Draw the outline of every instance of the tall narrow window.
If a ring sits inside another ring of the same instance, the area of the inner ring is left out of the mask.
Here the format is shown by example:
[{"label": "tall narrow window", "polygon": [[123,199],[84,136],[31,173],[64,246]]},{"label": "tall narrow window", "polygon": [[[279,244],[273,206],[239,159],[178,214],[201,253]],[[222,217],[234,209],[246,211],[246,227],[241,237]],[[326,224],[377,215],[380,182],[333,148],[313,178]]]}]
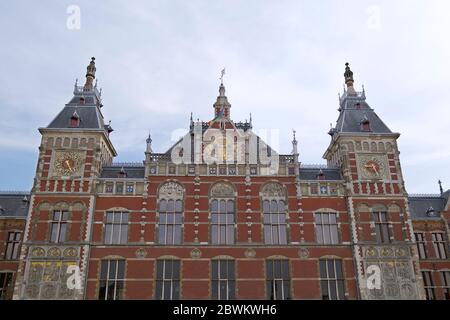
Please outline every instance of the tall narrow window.
[{"label": "tall narrow window", "polygon": [[159,231],[158,240],[160,244],[181,244],[181,237],[182,215],[182,200],[167,200],[162,199],[159,204]]},{"label": "tall narrow window", "polygon": [[442,271],[441,274],[441,281],[443,289],[444,297],[446,300],[450,300],[450,271]]},{"label": "tall narrow window", "polygon": [[5,258],[7,260],[14,260],[18,259],[19,248],[20,246],[21,232],[8,232],[6,247]]},{"label": "tall narrow window", "polygon": [[228,200],[220,199],[222,200],[213,199],[211,202],[211,240],[212,244],[234,244],[235,214],[235,205],[234,200]]},{"label": "tall narrow window", "polygon": [[441,259],[447,259],[446,246],[446,242],[444,238],[444,234],[442,233],[432,233],[432,240],[435,252],[436,258]]},{"label": "tall narrow window", "polygon": [[425,238],[424,233],[415,233],[415,238],[419,256],[420,259],[426,259],[427,257],[426,242]]},{"label": "tall narrow window", "polygon": [[389,224],[387,216],[387,212],[374,212],[372,213],[375,226],[376,238],[378,243],[389,243],[390,239]]},{"label": "tall narrow window", "polygon": [[212,270],[211,295],[212,299],[219,300],[230,300],[235,298],[235,262],[232,260],[212,260]]},{"label": "tall narrow window", "polygon": [[345,298],[344,285],[344,280],[342,266],[342,261],[335,259],[325,259],[319,261],[320,267],[321,286],[322,296],[322,300],[341,300]]},{"label": "tall narrow window", "polygon": [[432,277],[432,273],[429,271],[422,271],[422,275],[424,284],[424,287],[426,295],[426,299],[429,300],[435,300],[435,296],[434,283]]},{"label": "tall narrow window", "polygon": [[285,300],[291,298],[290,289],[290,283],[289,260],[266,260],[266,270],[267,286],[266,290],[267,294],[267,299],[272,300]]},{"label": "tall narrow window", "polygon": [[326,213],[315,213],[316,230],[316,234],[317,242],[321,244],[338,244],[339,242],[338,232],[337,213]]},{"label": "tall narrow window", "polygon": [[158,260],[156,267],[156,291],[155,298],[161,300],[176,300],[180,299],[180,260]]},{"label": "tall narrow window", "polygon": [[56,243],[60,243],[65,241],[66,237],[67,221],[69,216],[69,212],[67,211],[63,211],[57,210],[59,211],[54,211],[53,214],[51,225],[51,242]]},{"label": "tall narrow window", "polygon": [[106,212],[105,237],[105,244],[126,244],[128,240],[128,212]]},{"label": "tall narrow window", "polygon": [[10,299],[12,298],[11,294],[12,288],[12,283],[13,273],[7,272],[0,272],[0,300],[5,300]]},{"label": "tall narrow window", "polygon": [[158,192],[159,206],[158,215],[159,213],[158,234],[158,243],[171,245],[176,244],[182,244],[182,228],[183,206],[183,200],[184,190],[180,184],[173,182],[166,182],[160,187]]},{"label": "tall narrow window", "polygon": [[263,204],[264,226],[264,240],[266,244],[287,244],[287,228],[286,213],[285,202],[282,200],[273,200],[269,201],[264,199]]},{"label": "tall narrow window", "polygon": [[105,260],[101,262],[101,268],[99,286],[99,300],[118,300],[123,298],[124,280],[124,276],[125,260]]}]

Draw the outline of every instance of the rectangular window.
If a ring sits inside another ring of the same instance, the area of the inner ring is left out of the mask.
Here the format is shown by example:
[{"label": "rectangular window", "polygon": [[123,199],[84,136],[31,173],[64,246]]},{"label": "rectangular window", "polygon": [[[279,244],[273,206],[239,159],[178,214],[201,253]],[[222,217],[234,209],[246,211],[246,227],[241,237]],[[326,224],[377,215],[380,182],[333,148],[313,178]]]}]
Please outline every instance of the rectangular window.
[{"label": "rectangular window", "polygon": [[427,257],[426,242],[424,233],[415,233],[415,238],[419,256],[420,259],[426,259]]},{"label": "rectangular window", "polygon": [[323,244],[338,244],[339,242],[338,230],[337,215],[336,213],[315,213],[316,231],[316,238],[318,243]]},{"label": "rectangular window", "polygon": [[447,259],[446,246],[446,242],[443,233],[432,233],[432,240],[435,252],[436,258],[441,259]]},{"label": "rectangular window", "polygon": [[450,300],[450,271],[442,271],[441,274],[441,281],[443,289],[444,297],[446,300]]},{"label": "rectangular window", "polygon": [[119,194],[123,194],[123,183],[116,183],[116,193]]},{"label": "rectangular window", "polygon": [[320,189],[320,194],[324,195],[328,194],[328,187],[325,185],[320,185],[319,191]]},{"label": "rectangular window", "polygon": [[263,200],[264,230],[264,240],[266,244],[287,244],[287,230],[286,211],[285,202],[282,200],[271,200],[273,201]]},{"label": "rectangular window", "polygon": [[217,300],[230,300],[235,299],[235,262],[232,260],[212,260],[212,264],[211,295],[212,299]]},{"label": "rectangular window", "polygon": [[158,260],[156,267],[156,288],[155,299],[162,300],[176,300],[180,299],[180,260]]},{"label": "rectangular window", "polygon": [[435,300],[435,292],[434,283],[432,277],[432,273],[429,271],[423,271],[422,274],[424,284],[424,288],[426,293],[426,299],[429,300]]},{"label": "rectangular window", "polygon": [[289,260],[267,260],[266,263],[267,293],[267,299],[272,300],[286,300],[291,298],[290,289],[290,283]]},{"label": "rectangular window", "polygon": [[182,200],[160,200],[158,234],[158,242],[161,244],[181,244],[182,240],[181,232],[182,222]]},{"label": "rectangular window", "polygon": [[13,273],[7,272],[1,272],[0,275],[0,300],[4,300],[11,299],[12,297],[12,289],[13,289],[12,285]]},{"label": "rectangular window", "polygon": [[18,259],[19,250],[21,237],[21,232],[8,232],[7,241],[6,245],[5,260],[14,260]]},{"label": "rectangular window", "polygon": [[106,183],[105,189],[105,193],[113,193],[113,184],[108,183],[107,185]]},{"label": "rectangular window", "polygon": [[129,217],[127,212],[106,212],[105,236],[105,240],[104,240],[106,244],[126,244],[128,241],[128,221]]},{"label": "rectangular window", "polygon": [[234,200],[219,200],[213,199],[211,203],[211,244],[234,244],[235,213],[235,209]]},{"label": "rectangular window", "polygon": [[322,300],[341,300],[345,299],[344,285],[344,281],[342,265],[342,261],[334,259],[319,260],[320,270],[321,284]]},{"label": "rectangular window", "polygon": [[372,213],[375,226],[376,238],[378,243],[389,243],[390,239],[389,224],[387,216],[387,212],[374,212]]},{"label": "rectangular window", "polygon": [[99,283],[99,300],[118,300],[123,298],[124,281],[125,275],[124,277],[125,261],[123,260],[105,260],[101,262],[101,269]]},{"label": "rectangular window", "polygon": [[69,217],[69,213],[68,211],[64,211],[58,210],[60,211],[54,211],[53,213],[51,225],[51,237],[50,241],[54,243],[61,243],[65,241],[66,237],[67,221]]},{"label": "rectangular window", "polygon": [[318,184],[315,183],[313,184],[310,185],[311,194],[318,194]]}]

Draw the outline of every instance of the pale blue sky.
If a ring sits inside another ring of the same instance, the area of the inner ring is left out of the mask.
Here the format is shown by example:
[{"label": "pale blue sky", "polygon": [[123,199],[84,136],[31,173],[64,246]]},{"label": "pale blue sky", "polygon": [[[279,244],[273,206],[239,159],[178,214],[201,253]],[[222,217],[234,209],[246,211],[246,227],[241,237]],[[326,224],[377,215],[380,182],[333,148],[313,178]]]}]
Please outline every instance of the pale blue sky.
[{"label": "pale blue sky", "polygon": [[[365,85],[368,102],[391,129],[401,133],[399,145],[404,176],[408,192],[438,193],[437,179],[442,179],[445,187],[450,188],[450,106],[447,101],[450,84],[450,18],[450,2],[446,1],[288,1],[83,1],[16,1],[0,2],[0,109],[0,190],[29,190],[33,181],[40,138],[37,128],[48,124],[71,97],[75,78],[84,79],[85,69],[91,56],[96,56],[98,84],[103,88],[105,120],[112,120],[112,140],[119,153],[117,161],[143,161],[147,131],[151,129],[155,152],[163,152],[170,146],[173,131],[187,127],[191,110],[196,118],[209,121],[213,113],[212,105],[217,95],[220,70],[226,68],[225,81],[228,99],[232,104],[231,114],[234,121],[246,120],[251,111],[255,129],[280,129],[280,153],[290,153],[291,129],[296,128],[299,142],[300,160],[304,163],[324,163],[322,156],[330,140],[327,132],[338,116],[338,92],[342,92],[344,64],[348,60],[354,73],[357,90]],[[80,30],[69,30],[66,25],[68,5],[78,5],[81,11]]]}]

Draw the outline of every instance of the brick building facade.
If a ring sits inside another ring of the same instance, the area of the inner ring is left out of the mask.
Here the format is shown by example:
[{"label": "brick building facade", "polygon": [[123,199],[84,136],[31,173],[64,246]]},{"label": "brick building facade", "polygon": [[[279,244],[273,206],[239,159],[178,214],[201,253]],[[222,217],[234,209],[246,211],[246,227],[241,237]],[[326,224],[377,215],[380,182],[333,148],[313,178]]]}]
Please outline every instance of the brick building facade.
[{"label": "brick building facade", "polygon": [[[1,271],[10,268],[14,276],[14,299],[438,299],[449,299],[450,263],[448,256],[450,190],[433,196],[409,196],[406,191],[400,163],[397,141],[399,134],[391,131],[367,103],[365,92],[355,92],[353,74],[347,63],[344,76],[347,87],[340,99],[339,115],[335,127],[330,130],[331,141],[324,154],[327,166],[309,166],[301,163],[294,134],[291,154],[278,154],[252,131],[252,122],[233,122],[223,83],[219,86],[219,95],[213,106],[214,116],[210,122],[193,121],[191,116],[189,132],[164,153],[154,153],[149,135],[142,162],[122,164],[112,162],[117,153],[111,141],[112,125],[104,123],[101,93],[94,83],[96,68],[92,57],[83,87],[75,84],[73,97],[47,127],[38,129],[42,136],[34,185],[27,202],[28,214],[20,237],[23,241],[17,266],[9,267],[1,261]],[[7,238],[3,223],[0,231],[4,242]]]}]

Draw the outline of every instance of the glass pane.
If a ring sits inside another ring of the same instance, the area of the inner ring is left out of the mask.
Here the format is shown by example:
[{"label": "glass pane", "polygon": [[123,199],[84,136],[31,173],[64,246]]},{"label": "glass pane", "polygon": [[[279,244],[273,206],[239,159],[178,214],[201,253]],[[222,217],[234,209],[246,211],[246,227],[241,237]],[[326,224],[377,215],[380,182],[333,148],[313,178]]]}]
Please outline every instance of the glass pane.
[{"label": "glass pane", "polygon": [[212,225],[211,228],[211,240],[213,244],[217,244],[218,242],[218,225]]},{"label": "glass pane", "polygon": [[338,236],[338,232],[337,225],[333,225],[330,227],[331,235],[331,243],[333,244],[337,244],[339,241]]},{"label": "glass pane", "polygon": [[128,241],[128,225],[122,225],[121,236],[120,243],[122,244],[126,244]]},{"label": "glass pane", "polygon": [[323,239],[325,244],[330,244],[331,242],[331,238],[330,225],[324,225],[323,227],[323,231],[324,239]]},{"label": "glass pane", "polygon": [[180,297],[180,292],[179,288],[180,286],[180,282],[178,281],[174,281],[172,285],[173,289],[172,287],[172,297],[174,300],[178,300]]},{"label": "glass pane", "polygon": [[108,261],[101,261],[101,266],[100,279],[102,280],[107,279],[108,265]]},{"label": "glass pane", "polygon": [[110,243],[114,244],[118,244],[120,240],[119,235],[119,226],[117,225],[112,225],[112,242]]},{"label": "glass pane", "polygon": [[227,220],[226,223],[229,224],[234,224],[235,218],[235,214],[233,213],[229,213],[225,216],[227,216]]},{"label": "glass pane", "polygon": [[53,220],[57,221],[61,220],[60,219],[61,212],[59,211],[54,211],[53,214]]},{"label": "glass pane", "polygon": [[228,298],[231,299],[235,299],[235,282],[233,281],[228,281]]},{"label": "glass pane", "polygon": [[270,211],[270,205],[269,201],[265,200],[264,202],[263,200],[263,213],[269,213]]},{"label": "glass pane", "polygon": [[282,244],[287,244],[287,234],[286,225],[282,225],[280,226],[279,227],[279,243]]},{"label": "glass pane", "polygon": [[267,224],[271,223],[271,215],[270,213],[266,213],[265,215],[264,213],[264,223]]},{"label": "glass pane", "polygon": [[106,224],[105,227],[105,243],[107,244],[111,244],[112,229],[112,225],[110,224]]},{"label": "glass pane", "polygon": [[329,281],[329,287],[330,293],[329,291],[330,298],[331,300],[335,300],[337,299],[336,282],[337,281],[331,280],[333,281]]},{"label": "glass pane", "polygon": [[159,280],[163,279],[163,265],[164,261],[162,260],[158,260],[156,266],[156,278]]},{"label": "glass pane", "polygon": [[121,219],[122,213],[120,212],[115,212],[114,215],[114,223],[118,224],[121,223]]},{"label": "glass pane", "polygon": [[335,271],[334,264],[334,260],[329,260],[327,261],[328,267],[328,274],[329,278],[335,278]]},{"label": "glass pane", "polygon": [[15,234],[15,241],[20,241],[21,235],[21,234],[22,233],[18,232],[16,233]]},{"label": "glass pane", "polygon": [[175,211],[178,212],[182,212],[182,202],[181,200],[177,200],[175,203]]},{"label": "glass pane", "polygon": [[221,244],[225,244],[226,242],[226,227],[223,225],[222,224],[219,228],[220,238],[220,242]]},{"label": "glass pane", "polygon": [[159,207],[160,208],[159,211],[161,212],[165,212],[167,209],[167,201],[163,199],[164,200],[160,200]]},{"label": "glass pane", "polygon": [[110,260],[109,263],[109,279],[115,279],[116,275],[117,261],[118,260]]},{"label": "glass pane", "polygon": [[174,242],[173,225],[166,225],[166,243],[169,244],[173,244]]},{"label": "glass pane", "polygon": [[217,300],[218,298],[218,282],[219,281],[215,280],[211,282],[211,297],[213,300]]},{"label": "glass pane", "polygon": [[288,281],[283,281],[283,299],[290,299],[290,282]]},{"label": "glass pane", "polygon": [[227,275],[228,279],[235,279],[235,272],[234,267],[235,265],[233,260],[228,260],[227,263]]},{"label": "glass pane", "polygon": [[122,214],[122,218],[121,223],[123,224],[127,224],[129,219],[129,213],[125,212],[123,213]]},{"label": "glass pane", "polygon": [[324,243],[323,234],[322,225],[316,225],[316,232],[317,242],[321,244]]},{"label": "glass pane", "polygon": [[[11,259],[12,257],[13,245],[12,243],[8,243],[6,253],[6,259]],[[0,289],[2,284],[0,281]]]},{"label": "glass pane", "polygon": [[282,279],[287,280],[290,278],[289,271],[289,261],[282,261]]},{"label": "glass pane", "polygon": [[211,263],[212,273],[212,279],[218,279],[218,275],[219,261],[215,260],[214,259]]},{"label": "glass pane", "polygon": [[387,224],[383,224],[382,227],[382,233],[383,237],[382,241],[386,243],[389,242],[390,242],[389,235],[389,229]]},{"label": "glass pane", "polygon": [[181,239],[182,235],[181,237],[181,225],[176,225],[174,228],[174,243],[176,244],[180,244],[182,242]]},{"label": "glass pane", "polygon": [[220,200],[219,205],[219,210],[221,213],[225,213],[226,211],[226,201],[224,200]]},{"label": "glass pane", "polygon": [[344,282],[343,280],[339,280],[337,284],[338,284],[338,289],[337,298],[340,299],[344,299],[345,295],[344,288]]},{"label": "glass pane", "polygon": [[271,226],[269,225],[265,225],[264,228],[264,240],[266,244],[273,244],[272,238],[271,235]]},{"label": "glass pane", "polygon": [[167,212],[174,212],[174,202],[173,200],[169,200],[167,203]]},{"label": "glass pane", "polygon": [[59,242],[64,242],[66,238],[66,223],[61,223],[60,228]]},{"label": "glass pane", "polygon": [[162,281],[157,281],[156,283],[156,287],[155,298],[159,300],[162,300]]},{"label": "glass pane", "polygon": [[117,264],[118,266],[117,279],[123,279],[125,278],[124,275],[125,261],[121,260],[119,260]]},{"label": "glass pane", "polygon": [[226,225],[227,235],[226,233],[227,240],[226,244],[234,244],[234,226],[232,225],[228,225],[227,227]]},{"label": "glass pane", "polygon": [[273,260],[267,260],[266,265],[266,274],[267,272],[266,276],[268,280],[272,280],[273,278]]},{"label": "glass pane", "polygon": [[161,244],[165,244],[165,226],[161,226],[160,224],[158,232],[158,242]]},{"label": "glass pane", "polygon": [[277,213],[278,211],[278,206],[277,201],[273,200],[271,202],[270,212],[273,213]]},{"label": "glass pane", "polygon": [[181,224],[182,222],[182,214],[180,213],[176,213],[174,217],[175,218],[174,221],[175,224]]},{"label": "glass pane", "polygon": [[328,224],[329,222],[329,215],[327,213],[323,213],[325,214],[322,214],[323,224]]},{"label": "glass pane", "polygon": [[220,279],[227,279],[227,261],[225,260],[220,260],[219,263],[219,267],[220,265],[219,271]]},{"label": "glass pane", "polygon": [[339,279],[343,279],[343,278],[342,261],[338,260],[335,260],[335,264],[336,278]]},{"label": "glass pane", "polygon": [[163,299],[166,300],[170,300],[172,298],[171,281],[164,281],[163,288],[164,286],[164,294]]},{"label": "glass pane", "polygon": [[279,202],[278,200],[278,212],[280,213],[284,213],[285,211],[285,205],[284,201],[280,200]]},{"label": "glass pane", "polygon": [[386,212],[382,212],[381,215],[381,221],[383,222],[387,222],[387,216]]},{"label": "glass pane", "polygon": [[101,300],[105,300],[106,296],[106,281],[100,281],[99,284],[99,294],[98,299]]},{"label": "glass pane", "polygon": [[328,281],[324,280],[322,280],[321,283],[322,299],[325,300],[329,300],[328,285]]},{"label": "glass pane", "polygon": [[176,260],[172,260],[173,267],[172,274],[172,278],[176,280],[180,279],[180,261]]},{"label": "glass pane", "polygon": [[170,279],[172,278],[172,274],[173,268],[172,260],[165,260],[164,263],[164,269],[165,267],[164,274],[164,279]]},{"label": "glass pane", "polygon": [[277,278],[282,278],[281,266],[281,262],[283,261],[278,260],[274,260],[274,277]]},{"label": "glass pane", "polygon": [[220,281],[219,284],[219,292],[220,298],[221,300],[226,299],[227,299],[227,281]]},{"label": "glass pane", "polygon": [[315,220],[316,224],[322,224],[322,220],[321,218],[322,214],[320,213],[316,213],[315,216]]},{"label": "glass pane", "polygon": [[331,224],[335,224],[337,222],[336,218],[336,214],[330,213],[329,216],[329,221]]},{"label": "glass pane", "polygon": [[106,215],[106,222],[108,223],[112,223],[113,221],[114,213],[110,212],[107,212]]},{"label": "glass pane", "polygon": [[320,260],[319,265],[320,263],[320,277],[323,279],[329,278],[327,277],[326,264],[326,260]]},{"label": "glass pane", "polygon": [[230,200],[228,200],[227,203],[227,213],[234,213],[234,201]]},{"label": "glass pane", "polygon": [[123,281],[117,281],[116,284],[116,292],[115,299],[118,300],[122,298],[123,288]]},{"label": "glass pane", "polygon": [[64,211],[63,213],[62,220],[66,221],[67,220],[69,219],[69,212],[68,211]]}]

